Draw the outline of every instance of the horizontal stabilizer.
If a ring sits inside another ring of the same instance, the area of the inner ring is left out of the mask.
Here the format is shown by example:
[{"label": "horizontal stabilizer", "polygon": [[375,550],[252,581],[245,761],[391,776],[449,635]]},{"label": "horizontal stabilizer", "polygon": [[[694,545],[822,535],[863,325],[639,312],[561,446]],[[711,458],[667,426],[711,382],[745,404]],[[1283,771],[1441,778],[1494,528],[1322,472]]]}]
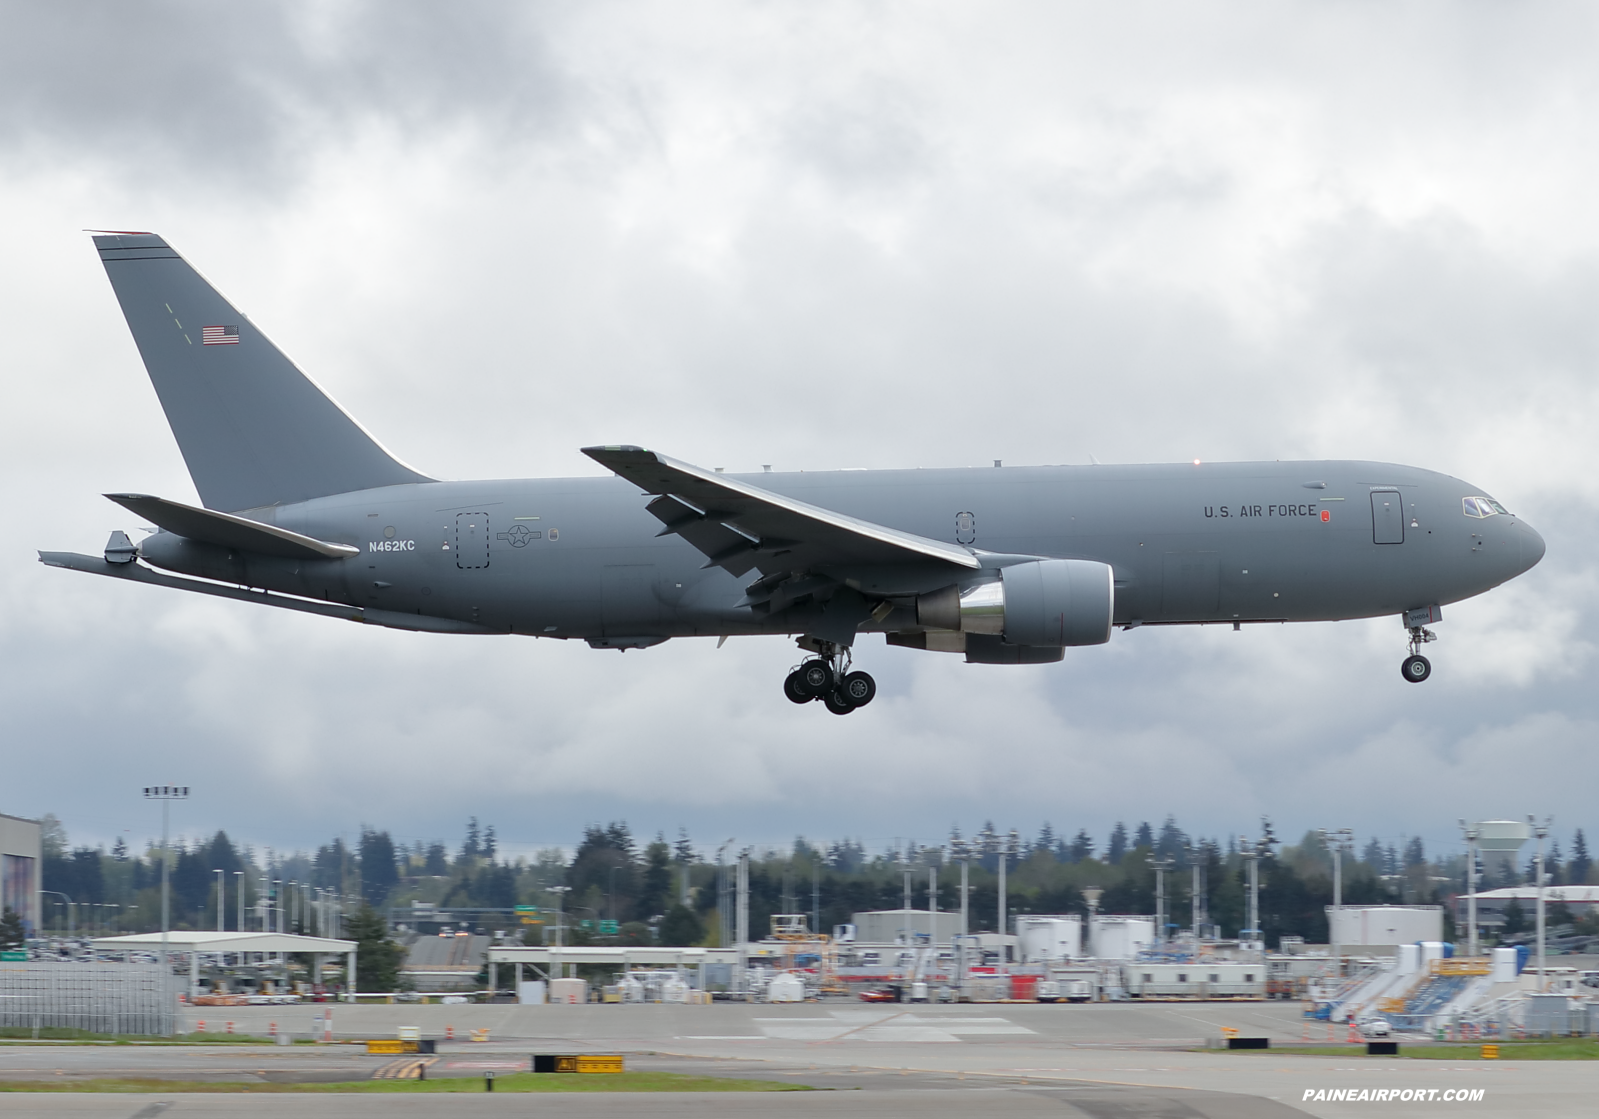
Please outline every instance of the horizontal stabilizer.
[{"label": "horizontal stabilizer", "polygon": [[166,574],[135,563],[115,563],[100,557],[67,552],[41,552],[38,557],[44,565],[198,593],[407,631],[466,634],[488,634],[506,632],[466,621],[306,599]]},{"label": "horizontal stabilizer", "polygon": [[765,574],[781,571],[939,561],[964,569],[978,569],[980,561],[965,548],[869,522],[811,504],[634,446],[584,447],[584,453],[648,493],[662,496],[646,506],[667,528],[707,555],[710,565],[722,566],[738,576],[755,567]]},{"label": "horizontal stabilizer", "polygon": [[137,494],[105,494],[107,498],[172,533],[197,542],[207,543],[230,549],[296,559],[339,559],[358,554],[359,549],[351,545],[326,542],[284,529],[225,513],[190,506],[154,496]]}]

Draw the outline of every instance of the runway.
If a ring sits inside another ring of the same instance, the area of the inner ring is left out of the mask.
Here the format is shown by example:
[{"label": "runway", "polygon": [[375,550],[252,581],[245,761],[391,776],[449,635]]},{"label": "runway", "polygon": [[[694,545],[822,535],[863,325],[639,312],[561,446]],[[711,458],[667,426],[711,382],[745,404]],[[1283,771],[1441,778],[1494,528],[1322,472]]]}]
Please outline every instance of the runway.
[{"label": "runway", "polygon": [[[443,1043],[428,1076],[480,1077],[486,1068],[523,1069],[531,1052],[623,1051],[630,1068],[785,1081],[822,1090],[786,1093],[659,1094],[649,1097],[647,1111],[661,1115],[730,1116],[751,1114],[936,1118],[946,1115],[1269,1119],[1293,1115],[1354,1116],[1392,1105],[1407,1114],[1556,1117],[1591,1115],[1593,1068],[1586,1062],[1432,1061],[1230,1053],[1196,1048],[1229,1025],[1288,1044],[1306,1035],[1297,1007],[1284,1004],[1172,1004],[883,1006],[841,1002],[787,1006],[336,1006],[332,1012],[338,1037],[393,1037],[399,1025],[419,1025],[425,1037],[488,1027],[490,1041]],[[84,1046],[0,1045],[0,1079],[130,1076],[251,1081],[368,1079],[394,1061],[351,1046]],[[0,1095],[0,1109],[20,1114],[151,1119],[158,1114],[341,1116],[438,1114],[443,1100],[405,1095],[99,1095],[67,1094]],[[304,1036],[317,1009],[309,1007],[232,1008],[236,1031],[264,1032],[269,1021]],[[585,1093],[547,1102],[577,1116],[637,1116],[643,1103],[636,1094]],[[524,1115],[540,1102],[518,1095],[451,1095],[447,1110],[472,1115]],[[1394,1099],[1341,1101],[1327,1094],[1347,1090],[1396,1094]],[[1467,1103],[1441,1097],[1458,1090],[1483,1096]],[[1435,1097],[1400,1101],[1396,1093],[1419,1091]]]}]

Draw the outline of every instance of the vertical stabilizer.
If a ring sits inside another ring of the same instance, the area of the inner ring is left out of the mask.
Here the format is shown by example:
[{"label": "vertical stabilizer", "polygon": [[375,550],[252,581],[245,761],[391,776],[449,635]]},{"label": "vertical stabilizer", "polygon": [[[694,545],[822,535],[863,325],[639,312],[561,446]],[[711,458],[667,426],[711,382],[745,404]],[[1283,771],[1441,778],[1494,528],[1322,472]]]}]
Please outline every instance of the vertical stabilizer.
[{"label": "vertical stabilizer", "polygon": [[204,506],[229,511],[291,503],[325,495],[430,480],[396,460],[158,236],[143,233],[94,236],[94,242]]}]

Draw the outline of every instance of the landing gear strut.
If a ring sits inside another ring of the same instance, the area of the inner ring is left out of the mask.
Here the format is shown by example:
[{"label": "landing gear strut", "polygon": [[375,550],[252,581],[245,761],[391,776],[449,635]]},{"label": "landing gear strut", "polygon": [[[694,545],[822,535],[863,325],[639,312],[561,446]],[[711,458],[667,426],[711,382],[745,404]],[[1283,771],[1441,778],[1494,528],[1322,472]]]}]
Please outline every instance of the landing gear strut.
[{"label": "landing gear strut", "polygon": [[1431,671],[1430,661],[1420,653],[1421,647],[1425,644],[1436,640],[1436,635],[1429,630],[1419,626],[1411,626],[1409,630],[1409,640],[1410,654],[1402,663],[1401,669],[1404,679],[1413,683],[1419,683],[1429,678]]},{"label": "landing gear strut", "polygon": [[868,704],[875,697],[876,685],[872,677],[864,671],[850,671],[851,654],[849,649],[830,642],[817,642],[817,656],[807,660],[790,672],[784,682],[784,695],[797,705],[820,699],[833,714],[845,715]]}]

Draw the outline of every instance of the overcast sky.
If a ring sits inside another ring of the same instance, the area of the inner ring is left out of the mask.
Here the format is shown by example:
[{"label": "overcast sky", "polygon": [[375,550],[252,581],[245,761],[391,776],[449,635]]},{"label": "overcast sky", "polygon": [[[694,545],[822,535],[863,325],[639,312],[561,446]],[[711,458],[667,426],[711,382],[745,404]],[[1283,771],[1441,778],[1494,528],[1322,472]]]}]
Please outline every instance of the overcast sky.
[{"label": "overcast sky", "polygon": [[[175,826],[292,849],[373,824],[404,838],[458,838],[468,814],[493,823],[513,848],[573,842],[584,823],[626,818],[640,834],[685,826],[702,845],[837,837],[942,839],[951,824],[1092,831],[1169,813],[1203,835],[1325,827],[1457,845],[1456,818],[1555,814],[1558,834],[1599,825],[1594,668],[1599,326],[1599,14],[1589,5],[1408,4],[401,3],[0,3],[0,371],[0,490],[10,530],[0,548],[0,812],[59,815],[75,840],[143,839],[159,827],[139,788],[171,781],[194,789]],[[787,639],[685,640],[625,655],[567,642],[396,633],[42,568],[36,548],[97,552],[131,517],[98,495],[113,490],[196,497],[84,228],[157,230],[399,455],[438,478],[596,474],[579,446],[630,441],[728,470],[917,466],[1351,457],[1403,462],[1459,475],[1529,519],[1549,541],[1546,561],[1513,584],[1446,610],[1426,685],[1401,680],[1404,634],[1396,618],[1295,627],[1136,630],[1050,666],[997,668],[863,641],[857,656],[882,685],[876,703],[844,720],[784,701],[778,684],[797,654]]]}]

